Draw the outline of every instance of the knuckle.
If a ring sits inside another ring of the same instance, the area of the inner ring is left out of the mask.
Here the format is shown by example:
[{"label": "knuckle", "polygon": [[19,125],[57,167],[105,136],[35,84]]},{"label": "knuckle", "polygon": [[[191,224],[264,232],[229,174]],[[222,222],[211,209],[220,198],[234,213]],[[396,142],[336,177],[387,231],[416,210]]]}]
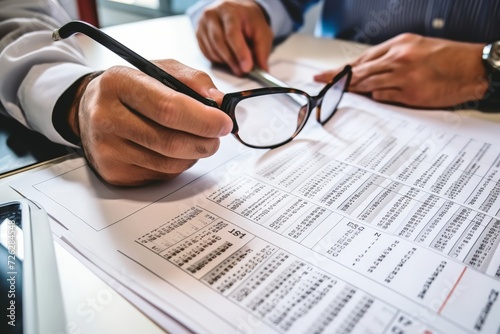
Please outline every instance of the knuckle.
[{"label": "knuckle", "polygon": [[162,97],[158,102],[157,106],[158,118],[161,125],[168,127],[170,127],[178,123],[179,118],[179,114],[175,108],[175,104],[172,97],[168,93],[167,96]]},{"label": "knuckle", "polygon": [[216,8],[212,7],[207,7],[203,12],[201,17],[204,20],[212,21],[217,19],[218,15]]},{"label": "knuckle", "polygon": [[211,80],[208,75],[208,74],[202,71],[194,69],[191,69],[192,72],[191,73],[190,77],[192,77],[194,82],[204,82],[208,80]]},{"label": "knuckle", "polygon": [[86,155],[89,162],[93,169],[97,172],[98,176],[108,183],[115,185],[119,185],[124,182],[119,176],[118,168],[114,162],[113,164],[114,159],[113,155],[109,154],[109,150],[106,149],[105,146],[98,143],[96,143],[93,149],[91,154],[89,150],[85,150]]},{"label": "knuckle", "polygon": [[196,159],[166,159],[163,164],[163,165],[159,167],[162,172],[163,177],[172,178],[181,173],[192,167],[197,161]]},{"label": "knuckle", "polygon": [[165,159],[159,159],[155,167],[155,174],[153,178],[157,180],[171,180],[190,168],[197,163],[198,159],[183,159],[167,158]]},{"label": "knuckle", "polygon": [[224,31],[225,35],[226,38],[231,41],[237,40],[240,35],[241,35],[241,31],[237,31],[239,30],[232,28],[234,27],[230,27]]},{"label": "knuckle", "polygon": [[412,64],[416,58],[416,57],[415,53],[408,49],[402,49],[404,50],[400,50],[395,58],[395,61],[405,66],[409,64]]},{"label": "knuckle", "polygon": [[403,32],[405,33],[402,33],[396,37],[399,40],[404,42],[408,42],[414,40],[420,36],[418,35],[413,33],[407,32]]},{"label": "knuckle", "polygon": [[119,71],[118,67],[114,66],[116,67],[112,67],[104,72],[103,73],[100,77],[100,79],[101,87],[105,87],[103,88],[109,87],[110,83],[114,85],[114,81],[116,80],[116,75],[114,74],[119,72]]},{"label": "knuckle", "polygon": [[163,152],[163,154],[167,156],[178,155],[178,154],[182,149],[182,142],[178,139],[176,135],[169,131],[162,133],[159,137],[159,143],[161,148],[161,152]]}]

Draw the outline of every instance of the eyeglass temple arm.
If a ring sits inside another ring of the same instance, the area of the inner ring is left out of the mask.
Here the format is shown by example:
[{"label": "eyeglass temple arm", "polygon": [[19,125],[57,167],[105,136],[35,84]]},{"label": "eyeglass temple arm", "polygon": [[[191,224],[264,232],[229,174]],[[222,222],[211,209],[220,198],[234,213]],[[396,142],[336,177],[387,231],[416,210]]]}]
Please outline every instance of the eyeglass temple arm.
[{"label": "eyeglass temple arm", "polygon": [[214,107],[218,107],[217,103],[210,99],[204,97],[162,69],[125,46],[95,27],[85,22],[75,20],[67,23],[58,29],[53,31],[52,38],[55,41],[67,38],[76,33],[81,33],[89,37],[121,57],[140,70],[161,82],[165,85],[172,89],[187,95],[206,105]]}]

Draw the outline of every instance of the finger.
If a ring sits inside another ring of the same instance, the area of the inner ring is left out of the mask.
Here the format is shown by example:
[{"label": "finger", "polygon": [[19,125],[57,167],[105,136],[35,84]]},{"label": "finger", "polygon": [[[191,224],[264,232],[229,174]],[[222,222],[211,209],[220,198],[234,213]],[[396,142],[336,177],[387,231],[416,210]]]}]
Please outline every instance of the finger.
[{"label": "finger", "polygon": [[256,42],[255,53],[255,61],[258,65],[260,67],[265,71],[269,71],[269,66],[268,62],[269,56],[271,52],[272,46],[272,42],[267,42],[263,41],[265,42]]},{"label": "finger", "polygon": [[158,171],[149,170],[136,166],[127,166],[127,168],[118,171],[114,171],[113,174],[105,175],[103,176],[101,171],[97,170],[97,174],[106,182],[112,185],[121,187],[126,186],[130,186],[130,187],[146,185],[160,180],[167,181],[173,179],[182,173],[173,174],[156,172]]},{"label": "finger", "polygon": [[[229,66],[232,72],[238,75],[243,73],[240,67],[238,59],[233,50],[232,41],[228,41],[226,16],[230,16],[234,20],[238,20],[239,15],[234,12],[237,10],[235,6],[232,2],[224,2],[220,4],[215,4],[205,10],[199,22],[197,33],[197,38],[202,52],[213,62]],[[234,28],[238,30],[230,29],[230,34],[240,34],[244,40],[242,28]]]},{"label": "finger", "polygon": [[130,164],[144,169],[155,172],[156,176],[161,175],[177,175],[192,167],[198,160],[196,159],[184,159],[165,156],[153,151],[148,151],[141,147],[130,147],[130,156],[135,158]]},{"label": "finger", "polygon": [[199,21],[198,26],[196,30],[196,36],[200,45],[205,52],[204,53],[209,60],[218,62],[223,60],[218,57],[216,50],[217,46],[221,40],[223,28],[222,27],[216,11],[212,9],[209,9],[204,12]]},{"label": "finger", "polygon": [[184,132],[163,127],[137,114],[129,112],[129,116],[126,122],[123,122],[123,126],[119,129],[124,139],[158,153],[163,156],[181,159],[198,159],[207,157],[213,155],[219,147],[220,142],[218,138],[206,138],[197,136]]},{"label": "finger", "polygon": [[352,76],[350,85],[351,87],[356,85],[360,82],[365,80],[370,77],[374,75],[385,73],[393,71],[393,64],[384,57],[383,57],[370,61],[354,66],[352,69]]},{"label": "finger", "polygon": [[395,88],[389,88],[391,89],[386,89],[374,91],[372,93],[372,98],[377,101],[384,102],[393,103],[397,103],[411,105],[410,100],[409,102],[408,98],[401,89]]},{"label": "finger", "polygon": [[349,90],[352,92],[369,92],[391,88],[396,88],[401,86],[401,77],[396,75],[392,72],[384,72],[371,75],[356,83],[350,85]]},{"label": "finger", "polygon": [[[96,159],[96,156],[89,160],[92,167],[96,170],[98,175],[110,184],[120,186],[134,186],[146,184],[158,180],[169,180],[174,178],[186,170],[192,167],[198,160],[185,160],[166,157],[154,152],[148,151],[143,148],[134,148],[128,145],[126,153],[121,156],[134,157],[134,161],[122,161],[117,159],[117,157],[107,156],[107,159]],[[113,150],[114,153],[119,152],[124,152],[124,150]]]},{"label": "finger", "polygon": [[200,45],[200,49],[207,58],[214,63],[228,65],[233,73],[238,74],[239,72],[238,62],[233,56],[226,43],[223,30],[218,17],[216,17],[216,21],[212,20],[201,23],[197,33],[198,44]]},{"label": "finger", "polygon": [[236,60],[237,72],[234,71],[232,64],[229,64],[235,73],[242,75],[241,74],[249,72],[254,66],[252,53],[245,37],[252,37],[247,34],[244,34],[245,31],[242,22],[236,14],[234,10],[220,10],[219,15],[224,31],[225,40],[231,54],[231,58]]},{"label": "finger", "polygon": [[[259,8],[256,15],[254,16],[256,21],[252,20],[245,22],[245,35],[250,37],[250,49],[252,49],[254,59],[258,66],[267,71],[269,70],[268,60],[272,49],[272,45],[274,37],[273,33],[260,8]],[[253,64],[248,64],[246,68],[242,65],[242,69],[249,71],[253,68]]]},{"label": "finger", "polygon": [[[214,138],[226,135],[232,131],[232,120],[224,113],[218,109],[207,106],[186,95],[177,92],[165,86],[158,81],[138,71],[120,66],[111,73],[109,70],[103,74],[97,82],[101,85],[101,89],[115,89],[115,94],[126,106],[161,125],[171,129],[182,131],[203,137]],[[209,93],[199,91],[203,96]]]},{"label": "finger", "polygon": [[[230,41],[227,35],[227,23],[220,17],[217,14],[213,19],[207,22],[205,29],[207,37],[204,42],[204,47],[209,50],[216,62],[229,66],[232,72],[237,75],[241,75],[242,73],[237,55],[234,52],[234,47],[231,45],[232,41]],[[238,32],[234,32],[234,34],[238,34]]]},{"label": "finger", "polygon": [[[208,12],[204,14],[207,16],[202,16],[198,24],[198,28],[196,30],[196,39],[198,40],[198,44],[200,48],[203,53],[210,61],[215,62],[221,62],[217,55],[214,51],[212,47],[213,44],[208,33],[209,24],[214,18]],[[214,26],[213,29],[221,29],[216,26]]]},{"label": "finger", "polygon": [[324,71],[315,75],[313,77],[315,81],[325,83],[329,83],[335,76],[335,75],[339,73],[341,69],[337,68],[338,69],[335,69]]},{"label": "finger", "polygon": [[[197,161],[197,159],[186,158],[186,159],[167,156],[161,154],[155,151],[148,150],[141,146],[136,144],[123,142],[121,150],[114,149],[114,153],[126,151],[128,153],[124,156],[130,159],[121,162],[121,166],[136,166],[150,171],[154,171],[156,175],[163,174],[179,174],[193,166]],[[113,161],[113,159],[108,159],[108,161]]]},{"label": "finger", "polygon": [[[213,41],[208,33],[208,28],[205,22],[200,22],[200,25],[196,33],[197,38],[199,46],[203,54],[211,61],[215,63],[224,63],[223,59],[219,55],[216,50],[217,46],[217,42]],[[217,33],[212,33],[213,35],[217,35]],[[218,33],[222,36],[222,32]],[[220,28],[221,32],[223,30]]]},{"label": "finger", "polygon": [[426,89],[417,89],[413,86],[411,87],[395,87],[397,88],[379,90],[373,92],[373,98],[379,101],[402,104],[408,106],[423,108],[445,108],[450,105],[445,101],[435,98],[435,91],[426,91]]},{"label": "finger", "polygon": [[84,132],[92,135],[84,137],[87,144],[93,146],[96,156],[102,160],[110,160],[105,156],[113,154],[113,152],[119,152],[120,156],[112,159],[118,161],[131,157],[136,161],[136,155],[126,154],[128,147],[123,147],[125,142],[128,146],[133,145],[141,147],[147,151],[156,152],[161,155],[181,159],[198,159],[210,156],[216,152],[220,143],[218,138],[206,138],[197,136],[184,132],[170,129],[162,126],[157,123],[150,120],[140,114],[129,110],[123,105],[120,107],[113,107],[113,112],[117,116],[110,119],[108,107],[104,110],[97,110],[89,115],[91,124],[91,129]]},{"label": "finger", "polygon": [[[153,60],[154,63],[172,75],[177,79],[182,82],[186,85],[200,94],[205,97],[210,97],[213,90],[216,90],[216,87],[209,75],[206,73],[188,66],[178,61],[171,59],[163,59],[159,60]],[[219,91],[222,95],[225,93]]]},{"label": "finger", "polygon": [[355,61],[350,64],[354,66],[370,61],[377,59],[387,54],[395,42],[394,40],[390,39],[377,45],[371,47],[363,52]]}]

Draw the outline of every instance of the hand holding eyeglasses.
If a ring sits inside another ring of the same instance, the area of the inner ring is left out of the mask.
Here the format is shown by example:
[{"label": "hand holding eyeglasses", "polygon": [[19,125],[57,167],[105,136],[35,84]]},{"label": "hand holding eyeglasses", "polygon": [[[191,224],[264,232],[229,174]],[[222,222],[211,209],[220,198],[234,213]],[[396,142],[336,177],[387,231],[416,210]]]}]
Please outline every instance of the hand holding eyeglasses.
[{"label": "hand holding eyeglasses", "polygon": [[[132,68],[116,66],[111,68],[89,83],[83,94],[78,107],[74,112],[77,119],[75,127],[79,133],[85,154],[91,165],[104,180],[115,185],[138,185],[157,180],[171,179],[193,166],[198,159],[207,157],[215,153],[219,146],[219,137],[229,134],[232,128],[232,122],[226,115],[217,109],[206,106],[187,96],[168,89],[156,80]],[[220,101],[222,93],[216,90],[211,80],[205,73],[187,69],[184,65],[172,60],[157,61],[158,66],[167,69],[201,93]]]},{"label": "hand holding eyeglasses", "polygon": [[[219,137],[229,134],[232,129],[232,123],[229,117],[219,110],[206,105],[186,95],[169,88],[151,76],[130,67],[114,66],[88,83],[84,80],[80,88],[82,93],[80,99],[74,103],[68,118],[75,134],[79,136],[83,150],[92,168],[107,182],[114,185],[140,185],[156,180],[171,179],[191,167],[198,159],[208,157],[216,152],[220,144]],[[217,90],[207,74],[190,68],[174,60],[155,61],[155,67],[167,70],[202,96],[221,102],[224,93]]]},{"label": "hand holding eyeglasses", "polygon": [[317,121],[324,124],[334,115],[351,78],[351,69],[348,65],[314,97],[303,91],[287,87],[269,87],[225,94],[219,107],[220,96],[211,96],[216,90],[207,74],[192,70],[190,78],[186,77],[186,66],[171,61],[165,67],[170,71],[185,74],[181,81],[160,67],[150,62],[93,26],[80,21],[72,21],[53,32],[53,39],[58,40],[79,32],[91,37],[140,69],[145,74],[126,68],[119,67],[109,70],[88,83],[79,103],[73,108],[69,118],[74,132],[82,138],[82,145],[90,163],[105,180],[114,184],[140,184],[156,179],[167,179],[177,175],[195,163],[197,159],[213,154],[218,146],[218,137],[231,132],[241,143],[254,148],[276,148],[292,140],[303,128],[311,112],[315,107]]}]

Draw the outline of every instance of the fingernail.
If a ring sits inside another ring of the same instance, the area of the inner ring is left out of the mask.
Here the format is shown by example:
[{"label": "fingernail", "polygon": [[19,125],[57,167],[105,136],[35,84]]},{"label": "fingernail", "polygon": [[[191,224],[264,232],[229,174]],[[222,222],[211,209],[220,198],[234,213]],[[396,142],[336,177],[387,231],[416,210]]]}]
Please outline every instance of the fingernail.
[{"label": "fingernail", "polygon": [[208,89],[208,97],[216,101],[220,101],[223,98],[224,94],[224,93],[213,87]]},{"label": "fingernail", "polygon": [[233,127],[232,122],[230,123],[228,123],[224,126],[219,134],[219,137],[225,136],[231,133]]},{"label": "fingernail", "polygon": [[243,72],[247,73],[247,72],[251,71],[253,64],[248,60],[243,60],[240,64],[240,66]]}]

